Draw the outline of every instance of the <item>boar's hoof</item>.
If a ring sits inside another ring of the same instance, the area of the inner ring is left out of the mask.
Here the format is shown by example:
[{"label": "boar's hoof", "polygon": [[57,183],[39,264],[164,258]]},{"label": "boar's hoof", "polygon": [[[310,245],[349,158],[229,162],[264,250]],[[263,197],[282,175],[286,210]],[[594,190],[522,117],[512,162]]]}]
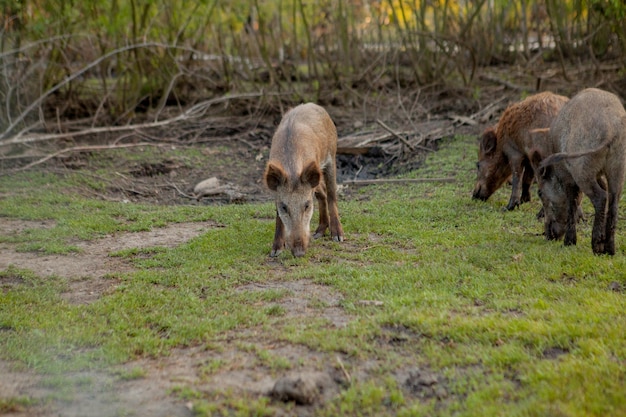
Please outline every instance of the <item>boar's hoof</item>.
[{"label": "boar's hoof", "polygon": [[314,233],[313,237],[314,239],[318,239],[324,236],[324,232],[317,232],[315,233]]},{"label": "boar's hoof", "polygon": [[333,236],[333,241],[338,242],[343,242],[344,240],[344,236],[342,236],[336,235],[338,236]]},{"label": "boar's hoof", "polygon": [[537,220],[543,219],[544,217],[545,216],[543,206],[536,215]]},{"label": "boar's hoof", "polygon": [[294,257],[301,257],[305,255],[305,250],[302,248],[294,248],[296,249],[292,249],[292,253]]},{"label": "boar's hoof", "polygon": [[277,257],[282,253],[282,249],[272,249],[271,254],[270,252],[270,257]]},{"label": "boar's hoof", "polygon": [[566,236],[566,238],[564,240],[564,246],[575,246],[577,242],[576,243],[576,239],[572,239]]},{"label": "boar's hoof", "polygon": [[607,253],[610,255],[613,255],[614,253],[612,254],[605,251],[605,247],[604,242],[593,242],[592,244],[592,248],[593,252],[595,255],[599,255]]}]

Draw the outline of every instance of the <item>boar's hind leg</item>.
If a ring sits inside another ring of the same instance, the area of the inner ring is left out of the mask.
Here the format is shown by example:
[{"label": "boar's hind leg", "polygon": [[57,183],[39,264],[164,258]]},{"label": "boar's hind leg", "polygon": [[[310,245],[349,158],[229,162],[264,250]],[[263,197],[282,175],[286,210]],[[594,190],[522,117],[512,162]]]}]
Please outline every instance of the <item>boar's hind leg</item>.
[{"label": "boar's hind leg", "polygon": [[339,242],[344,241],[344,234],[338,212],[336,177],[336,163],[334,157],[332,162],[326,171],[325,179],[328,199],[328,208],[330,220],[330,226],[331,236],[333,240]]},{"label": "boar's hind leg", "polygon": [[[623,181],[612,181],[609,188],[608,216],[607,217],[606,224],[604,253],[611,255],[615,255],[615,234],[618,215],[618,207],[621,195],[623,185]],[[619,178],[623,178],[623,174],[621,172]]]},{"label": "boar's hind leg", "polygon": [[277,212],[276,217],[276,223],[274,239],[272,246],[272,249],[270,255],[272,257],[276,257],[281,253],[285,246],[284,225]]},{"label": "boar's hind leg", "polygon": [[315,191],[315,196],[318,200],[319,218],[319,224],[313,236],[316,239],[322,237],[325,233],[329,226],[329,216],[327,200],[326,186],[323,180],[318,186]]},{"label": "boar's hind leg", "polygon": [[576,226],[578,219],[578,212],[581,192],[577,186],[571,186],[566,190],[567,196],[567,218],[566,229],[564,237],[564,245],[576,245],[577,241],[577,235]]},{"label": "boar's hind leg", "polygon": [[585,187],[581,187],[583,191],[590,199],[594,207],[595,212],[594,221],[592,232],[592,249],[595,254],[601,254],[605,252],[607,217],[607,196],[606,183],[603,181],[594,180],[585,183]]}]

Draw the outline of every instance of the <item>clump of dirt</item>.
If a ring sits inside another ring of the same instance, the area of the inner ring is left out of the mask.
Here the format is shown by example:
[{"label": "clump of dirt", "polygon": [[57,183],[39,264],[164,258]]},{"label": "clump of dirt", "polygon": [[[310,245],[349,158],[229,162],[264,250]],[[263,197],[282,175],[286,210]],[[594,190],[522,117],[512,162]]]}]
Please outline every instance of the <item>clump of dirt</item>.
[{"label": "clump of dirt", "polygon": [[404,381],[404,386],[414,395],[422,399],[436,398],[440,400],[447,398],[448,394],[444,386],[442,376],[425,369],[415,368],[408,371],[408,375]]},{"label": "clump of dirt", "polygon": [[294,402],[299,405],[312,405],[320,401],[325,402],[324,397],[326,397],[326,401],[338,392],[337,386],[328,373],[322,372],[300,372],[290,374],[280,378],[275,383],[269,394],[273,398],[279,401],[286,402]]}]

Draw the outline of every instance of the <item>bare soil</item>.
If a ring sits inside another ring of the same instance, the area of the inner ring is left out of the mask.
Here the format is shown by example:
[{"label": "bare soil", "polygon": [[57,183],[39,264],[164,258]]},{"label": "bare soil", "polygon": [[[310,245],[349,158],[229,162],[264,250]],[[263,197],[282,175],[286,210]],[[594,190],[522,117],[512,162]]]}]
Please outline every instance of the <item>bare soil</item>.
[{"label": "bare soil", "polygon": [[[189,386],[219,398],[220,393],[231,391],[243,395],[293,399],[300,404],[284,415],[309,415],[320,402],[328,400],[351,380],[366,376],[378,363],[350,363],[351,359],[342,354],[328,355],[307,348],[264,339],[262,334],[250,329],[223,336],[228,348],[218,353],[201,346],[176,349],[168,357],[140,360],[120,366],[120,372],[140,368],[146,375],[137,379],[123,379],[114,373],[94,372],[71,375],[72,379],[88,379],[92,383],[76,387],[67,401],[49,400],[55,389],[41,384],[42,377],[14,363],[0,361],[0,398],[29,397],[40,401],[35,406],[23,407],[17,405],[0,413],[7,416],[169,416],[193,415],[192,405],[171,392],[177,386]],[[99,199],[157,204],[216,204],[265,201],[270,198],[262,187],[261,177],[273,130],[279,119],[276,114],[215,115],[212,132],[193,142],[159,143],[160,161],[111,162],[116,180],[107,179],[107,191],[99,194],[87,187],[75,191]],[[173,224],[149,232],[116,234],[92,241],[75,242],[83,251],[69,255],[45,255],[17,251],[9,244],[0,245],[0,270],[12,265],[29,269],[42,276],[57,275],[67,277],[70,282],[65,298],[69,303],[88,304],[114,290],[117,284],[114,273],[133,271],[133,266],[122,258],[108,256],[111,252],[126,248],[143,248],[180,245],[217,225],[207,222]],[[467,90],[446,90],[424,96],[415,93],[415,106],[408,110],[398,104],[397,96],[369,108],[329,108],[342,138],[373,125],[378,117],[399,131],[419,132],[419,125],[430,131],[434,126],[419,123],[435,121],[440,126],[453,126],[453,133],[476,134],[495,121],[506,104],[519,98],[521,92],[490,83],[482,87],[480,99]],[[329,288],[308,281],[284,282],[278,279],[265,285],[253,284],[241,287],[241,291],[287,290],[290,295],[279,302],[288,317],[324,317],[332,326],[343,327],[353,319],[341,307],[341,297]],[[428,149],[422,149],[400,157],[340,155],[338,160],[339,182],[357,178],[380,178],[420,167]],[[407,369],[394,376],[410,397],[446,399],[445,379],[425,369]],[[271,354],[300,364],[297,369],[285,374],[286,391],[275,393],[276,377],[269,375],[254,354],[238,347],[242,341],[253,343]],[[30,168],[60,173],[77,172],[89,177],[93,152],[72,152]],[[406,349],[417,336],[400,329],[387,329],[380,348],[395,350]],[[26,229],[53,227],[51,223],[0,219],[0,233],[7,235],[17,234]],[[195,195],[193,189],[198,182],[216,176],[224,187],[222,192],[207,196]],[[177,156],[176,147],[194,146],[207,158],[202,165],[193,165]],[[455,121],[454,116],[471,116],[495,101],[503,102],[493,114],[472,124]],[[32,157],[20,162],[22,166],[67,145],[46,143],[23,152],[32,152]],[[215,374],[206,371],[206,365],[215,359],[231,365]],[[322,395],[306,402],[307,392],[313,384]],[[0,163],[0,169],[12,169],[21,165],[13,160]],[[0,289],[21,284],[2,277]],[[437,150],[438,141],[424,143],[426,148]],[[296,384],[305,388],[298,394],[289,394]],[[282,275],[281,266],[276,264],[276,279]],[[127,150],[137,155],[143,151],[138,147]],[[344,198],[351,198],[349,188],[344,191]],[[575,91],[578,86],[568,85],[568,90]],[[352,372],[345,372],[348,363]],[[82,145],[72,141],[71,146]]]}]

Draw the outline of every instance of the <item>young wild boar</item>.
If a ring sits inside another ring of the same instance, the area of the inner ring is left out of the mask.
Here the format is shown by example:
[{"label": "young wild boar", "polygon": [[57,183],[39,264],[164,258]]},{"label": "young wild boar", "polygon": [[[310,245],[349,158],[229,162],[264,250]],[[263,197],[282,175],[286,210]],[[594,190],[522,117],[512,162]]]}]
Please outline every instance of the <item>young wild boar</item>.
[{"label": "young wild boar", "polygon": [[[512,181],[512,189],[510,199],[506,207],[507,210],[512,210],[522,203],[530,201],[530,194],[529,189],[534,179],[534,173],[529,160],[529,150],[539,145],[533,142],[531,131],[535,129],[549,127],[552,122],[569,98],[548,92],[543,92],[538,94],[531,96],[520,102],[510,105],[504,112],[496,126],[489,128],[483,133],[479,147],[479,160],[477,164],[477,181],[473,191],[473,198],[485,201],[511,177]],[[541,136],[533,136],[540,139]]]},{"label": "young wild boar", "polygon": [[560,145],[560,152],[549,156],[544,159],[540,152],[532,152],[533,165],[538,166],[539,193],[542,200],[545,216],[545,235],[548,240],[558,239],[564,236],[564,245],[576,245],[576,220],[577,202],[583,193],[589,197],[595,209],[595,214],[592,235],[592,249],[595,254],[615,255],[615,245],[614,238],[618,213],[618,205],[623,187],[626,159],[626,112],[618,97],[606,91],[590,88],[580,92],[563,107],[550,129],[550,136]]},{"label": "young wild boar", "polygon": [[336,127],[327,112],[321,107],[311,102],[297,106],[286,113],[273,136],[269,159],[264,175],[264,180],[267,186],[275,195],[276,209],[276,225],[274,239],[270,256],[277,257],[285,247],[289,248],[294,256],[299,257],[305,254],[310,238],[310,224],[314,208],[313,196],[317,197],[319,212],[319,225],[314,234],[315,239],[323,236],[328,228],[334,241],[344,241],[344,235],[338,212],[336,184],[336,161],[337,135]]}]

